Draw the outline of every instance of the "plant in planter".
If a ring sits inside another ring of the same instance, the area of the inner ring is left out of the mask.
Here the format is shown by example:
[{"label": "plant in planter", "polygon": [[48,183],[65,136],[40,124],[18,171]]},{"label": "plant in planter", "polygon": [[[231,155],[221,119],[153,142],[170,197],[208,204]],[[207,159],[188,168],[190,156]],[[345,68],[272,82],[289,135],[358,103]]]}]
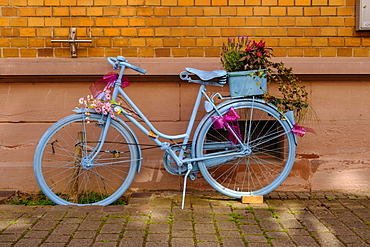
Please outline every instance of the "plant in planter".
[{"label": "plant in planter", "polygon": [[[275,62],[271,61],[272,55],[272,48],[266,46],[264,41],[255,42],[246,37],[238,37],[233,39],[229,38],[227,43],[222,45],[221,62],[224,68],[229,74],[229,84],[235,75],[242,74],[248,74],[252,77],[251,80],[259,86],[260,92],[245,93],[244,95],[262,95],[266,102],[275,104],[281,112],[294,111],[297,121],[301,120],[309,106],[307,102],[308,94],[304,86],[299,85],[299,78],[293,73],[292,68],[285,67],[283,62]],[[267,91],[267,86],[264,85],[264,79],[268,82],[276,82],[281,95],[277,96],[270,95]],[[231,88],[231,96],[238,96],[240,95],[233,95],[233,91]]]}]

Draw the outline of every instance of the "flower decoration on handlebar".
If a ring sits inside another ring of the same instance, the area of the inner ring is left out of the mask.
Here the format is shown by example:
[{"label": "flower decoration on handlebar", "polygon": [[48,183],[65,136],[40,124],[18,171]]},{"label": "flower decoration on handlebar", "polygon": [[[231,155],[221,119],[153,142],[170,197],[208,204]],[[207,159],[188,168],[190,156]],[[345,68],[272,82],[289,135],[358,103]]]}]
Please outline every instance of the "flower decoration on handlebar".
[{"label": "flower decoration on handlebar", "polygon": [[[105,115],[111,114],[112,118],[115,118],[115,114],[120,114],[122,110],[121,106],[120,108],[121,103],[115,102],[112,98],[112,91],[113,93],[115,83],[118,79],[118,73],[110,72],[102,77],[102,78],[96,81],[90,86],[90,90],[93,95],[89,95],[85,98],[79,98],[79,107],[76,107],[78,110],[80,107],[85,108],[87,116],[91,110],[95,110],[95,112]],[[121,86],[122,88],[126,87],[130,85],[130,81],[125,77],[121,78]]]}]

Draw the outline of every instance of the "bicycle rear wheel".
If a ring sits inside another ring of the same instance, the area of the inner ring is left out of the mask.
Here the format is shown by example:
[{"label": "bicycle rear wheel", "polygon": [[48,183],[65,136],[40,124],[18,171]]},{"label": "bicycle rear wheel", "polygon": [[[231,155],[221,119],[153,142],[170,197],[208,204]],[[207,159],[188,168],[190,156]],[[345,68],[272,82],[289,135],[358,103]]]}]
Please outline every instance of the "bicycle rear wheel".
[{"label": "bicycle rear wheel", "polygon": [[97,114],[86,115],[84,114],[74,114],[66,117],[56,123],[47,130],[41,139],[36,150],[34,160],[34,172],[38,183],[41,189],[50,200],[57,204],[64,205],[74,204],[77,205],[109,205],[122,196],[123,193],[128,189],[132,182],[136,173],[139,156],[136,145],[131,145],[136,143],[130,132],[116,121],[111,119],[110,126],[102,148],[98,153],[94,159],[90,159],[94,149],[100,144],[100,136],[104,127],[107,117]]},{"label": "bicycle rear wheel", "polygon": [[[222,107],[218,110],[224,118],[232,108],[241,117],[233,123],[228,123],[238,126],[234,132],[239,132],[239,138],[246,144],[247,150],[242,151],[242,147],[233,136],[230,137],[230,131],[226,128],[216,129],[213,123],[212,117],[219,116],[216,112],[212,112],[205,117],[200,124],[198,135],[195,138],[195,150],[197,158],[211,156],[216,157],[198,163],[199,168],[206,181],[216,190],[228,196],[236,198],[240,198],[244,195],[264,195],[274,190],[286,179],[294,163],[296,146],[294,134],[290,132],[291,128],[289,124],[278,111],[258,100],[246,99],[235,101]],[[229,154],[238,152],[240,155],[226,156]]]}]

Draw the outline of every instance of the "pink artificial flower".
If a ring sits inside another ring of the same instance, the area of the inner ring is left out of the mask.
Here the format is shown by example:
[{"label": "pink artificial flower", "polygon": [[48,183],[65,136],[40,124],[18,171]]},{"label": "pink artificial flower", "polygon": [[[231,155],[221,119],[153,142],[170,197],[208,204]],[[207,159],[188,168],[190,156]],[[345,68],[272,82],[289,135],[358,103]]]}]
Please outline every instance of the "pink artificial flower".
[{"label": "pink artificial flower", "polygon": [[84,102],[84,98],[80,98],[79,101],[80,104],[83,104]]}]

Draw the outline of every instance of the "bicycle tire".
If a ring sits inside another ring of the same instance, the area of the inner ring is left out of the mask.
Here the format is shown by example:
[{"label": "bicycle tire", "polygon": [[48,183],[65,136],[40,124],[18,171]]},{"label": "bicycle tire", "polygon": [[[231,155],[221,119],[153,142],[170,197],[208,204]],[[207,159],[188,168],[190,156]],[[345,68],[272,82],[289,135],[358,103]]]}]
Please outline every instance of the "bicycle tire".
[{"label": "bicycle tire", "polygon": [[[246,154],[239,157],[231,156],[222,158],[218,157],[197,163],[204,178],[212,187],[221,193],[230,197],[239,198],[248,195],[264,195],[269,193],[278,187],[286,178],[289,174],[294,163],[296,148],[296,144],[294,135],[291,131],[291,124],[274,108],[266,104],[260,100],[244,99],[245,100],[233,100],[221,106],[218,110],[224,117],[232,108],[239,114],[240,118],[236,121],[239,126],[240,132],[240,139],[250,148]],[[219,129],[215,129],[212,118],[219,115],[214,110],[206,115],[200,123],[194,138],[194,142],[195,157],[215,156],[222,154],[238,151],[241,145],[236,144],[231,142],[226,128]]]},{"label": "bicycle tire", "polygon": [[94,160],[89,160],[88,156],[94,148],[99,142],[100,135],[105,124],[107,117],[99,114],[93,114],[87,115],[83,113],[68,116],[60,120],[50,127],[44,134],[40,140],[35,152],[34,163],[34,173],[39,186],[46,196],[55,203],[61,205],[108,205],[119,199],[122,195],[130,186],[135,176],[137,169],[139,156],[137,148],[135,139],[130,131],[121,125],[116,120],[111,119],[110,126],[103,147]]}]

